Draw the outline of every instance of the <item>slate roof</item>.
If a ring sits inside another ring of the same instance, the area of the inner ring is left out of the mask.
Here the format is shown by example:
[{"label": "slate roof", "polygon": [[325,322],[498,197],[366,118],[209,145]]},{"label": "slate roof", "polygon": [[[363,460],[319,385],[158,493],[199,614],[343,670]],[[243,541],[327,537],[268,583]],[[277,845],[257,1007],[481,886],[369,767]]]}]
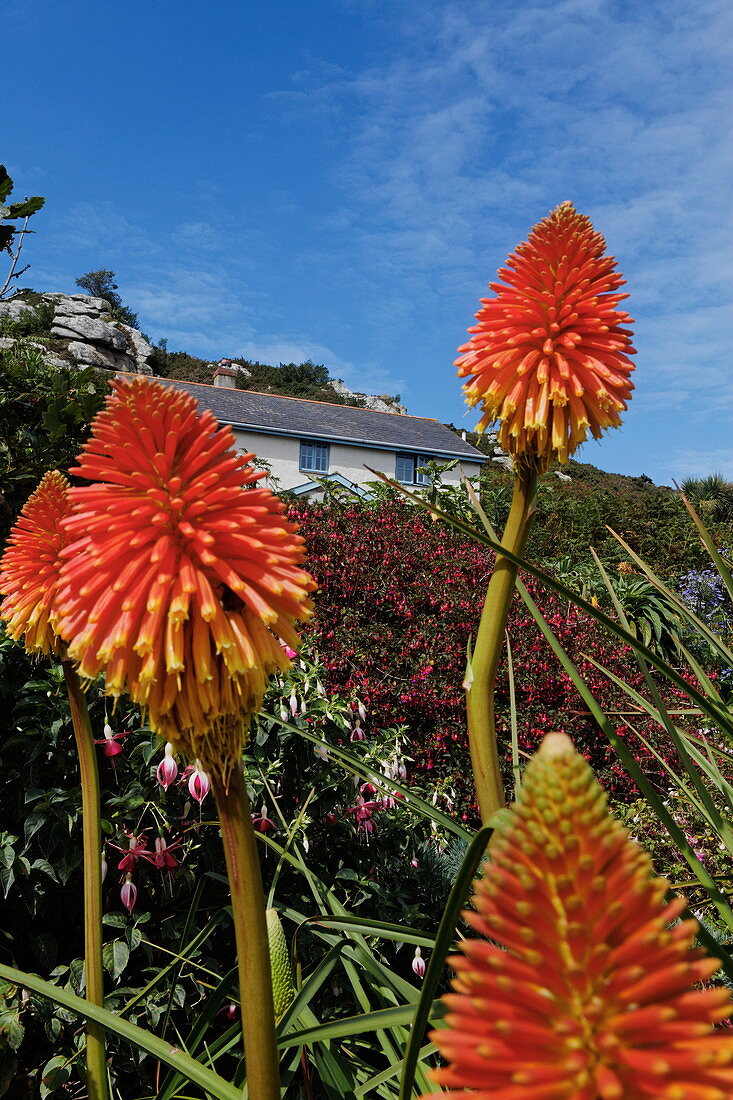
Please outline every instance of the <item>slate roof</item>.
[{"label": "slate roof", "polygon": [[218,421],[239,429],[362,445],[462,458],[481,463],[486,461],[485,455],[437,420],[288,397],[161,378],[159,382],[187,391],[214,414]]}]

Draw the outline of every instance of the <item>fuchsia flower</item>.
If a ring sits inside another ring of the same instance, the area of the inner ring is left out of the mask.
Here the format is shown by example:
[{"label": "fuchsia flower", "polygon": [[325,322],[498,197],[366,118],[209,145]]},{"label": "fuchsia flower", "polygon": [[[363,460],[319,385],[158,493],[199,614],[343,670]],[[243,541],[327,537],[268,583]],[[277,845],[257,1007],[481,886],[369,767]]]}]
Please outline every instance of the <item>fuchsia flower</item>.
[{"label": "fuchsia flower", "polygon": [[137,897],[137,888],[133,882],[131,874],[128,873],[122,886],[120,892],[121,901],[131,914],[135,905]]},{"label": "fuchsia flower", "polygon": [[170,853],[182,847],[183,841],[181,838],[169,845],[163,837],[157,837],[155,841],[155,851],[143,853],[144,857],[157,868],[164,872],[172,873],[174,869],[178,866],[178,860]]},{"label": "fuchsia flower", "polygon": [[201,767],[198,760],[195,765],[188,765],[185,770],[181,778],[180,782],[187,782],[189,793],[200,805],[209,792],[210,788],[210,781],[208,776]]},{"label": "fuchsia flower", "polygon": [[252,822],[255,829],[260,832],[265,834],[276,827],[274,822],[267,817],[267,805],[263,803],[260,814],[252,813]]},{"label": "fuchsia flower", "polygon": [[361,795],[356,798],[355,805],[346,811],[355,814],[357,829],[363,832],[367,838],[376,830],[376,823],[373,819],[373,812],[381,808],[380,803],[372,800],[366,801]]},{"label": "fuchsia flower", "polygon": [[282,648],[287,658],[291,660],[295,659],[298,653],[292,647],[285,643],[281,642]]},{"label": "fuchsia flower", "polygon": [[165,746],[164,757],[158,766],[156,774],[158,783],[166,790],[176,780],[178,773],[178,768],[174,756],[174,748],[171,742],[167,742]]},{"label": "fuchsia flower", "polygon": [[137,835],[126,829],[125,834],[128,838],[128,848],[125,849],[111,842],[108,842],[110,847],[115,849],[123,854],[123,858],[118,862],[117,869],[123,872],[123,874],[128,874],[133,871],[138,860],[148,858],[150,853],[147,847],[147,838],[144,832]]},{"label": "fuchsia flower", "polygon": [[416,947],[414,957],[411,966],[414,973],[421,980],[424,978],[426,970],[426,964],[421,955],[421,951],[420,946]]},{"label": "fuchsia flower", "polygon": [[111,726],[106,722],[103,729],[104,737],[101,739],[95,740],[94,744],[102,746],[103,754],[110,759],[123,751],[123,747],[120,742],[127,736],[127,732],[113,732]]}]

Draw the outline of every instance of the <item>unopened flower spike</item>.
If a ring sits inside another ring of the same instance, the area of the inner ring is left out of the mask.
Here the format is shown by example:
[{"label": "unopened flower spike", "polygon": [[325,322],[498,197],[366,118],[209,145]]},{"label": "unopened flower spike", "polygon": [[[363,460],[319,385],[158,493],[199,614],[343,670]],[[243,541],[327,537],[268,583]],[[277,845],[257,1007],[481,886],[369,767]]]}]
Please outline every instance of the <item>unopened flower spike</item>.
[{"label": "unopened flower spike", "polygon": [[0,604],[0,618],[5,621],[9,636],[16,640],[22,640],[28,653],[60,654],[59,640],[54,630],[54,606],[62,563],[60,555],[66,541],[61,523],[71,507],[68,495],[69,483],[61,473],[52,471],[45,474],[36,490],[28,499],[11,531],[5,553],[0,564],[0,593],[5,597]]},{"label": "unopened flower spike", "polygon": [[696,921],[679,919],[686,904],[681,897],[667,903],[668,882],[654,876],[650,859],[608,811],[605,795],[588,765],[563,733],[549,733],[527,767],[518,799],[500,830],[493,835],[483,876],[475,881],[474,908],[464,917],[483,938],[461,940],[461,954],[447,960],[455,973],[452,993],[445,997],[447,1026],[430,1034],[448,1066],[431,1072],[434,1080],[455,1100],[726,1100],[733,1096],[733,1036],[728,1028],[717,1033],[714,1026],[732,1014],[728,990],[706,985],[720,964],[695,947]]},{"label": "unopened flower spike", "polygon": [[625,281],[615,269],[615,258],[605,255],[606,242],[587,217],[578,213],[570,202],[563,202],[532,229],[527,241],[519,245],[498,273],[502,281],[489,284],[495,296],[482,299],[469,342],[459,349],[458,375],[469,380],[463,385],[468,405],[481,404],[483,412],[478,431],[499,420],[499,443],[509,454],[536,462],[541,472],[552,458],[564,463],[589,434],[598,439],[606,428],[618,426],[634,385],[630,382],[632,346],[631,317],[618,306],[628,295],[618,292]]}]

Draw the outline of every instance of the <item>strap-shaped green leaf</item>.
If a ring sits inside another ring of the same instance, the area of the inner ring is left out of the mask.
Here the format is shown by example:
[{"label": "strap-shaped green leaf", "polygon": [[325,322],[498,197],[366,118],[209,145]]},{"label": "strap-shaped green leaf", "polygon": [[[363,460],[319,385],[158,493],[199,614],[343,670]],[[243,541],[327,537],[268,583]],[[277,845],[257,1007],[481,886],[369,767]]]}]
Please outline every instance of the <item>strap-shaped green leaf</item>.
[{"label": "strap-shaped green leaf", "polygon": [[467,851],[447,901],[435,940],[435,946],[427,966],[422,992],[413,1021],[405,1055],[400,1091],[400,1100],[408,1100],[412,1093],[414,1077],[426,1026],[435,1008],[434,1000],[443,972],[446,958],[455,937],[455,930],[460,912],[465,904],[473,879],[482,860],[493,829],[492,825],[486,825],[476,834]]},{"label": "strap-shaped green leaf", "polygon": [[0,964],[0,977],[49,999],[85,1019],[93,1021],[178,1071],[188,1080],[199,1086],[217,1100],[241,1100],[241,1092],[223,1078],[168,1042],[137,1026],[107,1010],[91,1003],[34,975]]}]

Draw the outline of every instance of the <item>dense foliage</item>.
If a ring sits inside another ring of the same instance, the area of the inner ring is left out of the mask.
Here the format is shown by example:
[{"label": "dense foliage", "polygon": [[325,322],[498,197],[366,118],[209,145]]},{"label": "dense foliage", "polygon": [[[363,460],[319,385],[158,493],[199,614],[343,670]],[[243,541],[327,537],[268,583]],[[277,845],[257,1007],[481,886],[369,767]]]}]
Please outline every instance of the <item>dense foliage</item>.
[{"label": "dense foliage", "polygon": [[[288,676],[274,679],[248,751],[247,778],[261,840],[263,876],[273,904],[283,912],[288,939],[303,917],[328,909],[328,893],[353,912],[435,929],[462,850],[411,817],[390,790],[391,780],[411,779],[411,766],[394,731],[372,732],[371,718],[357,697],[330,700],[323,691],[323,669],[306,648]],[[104,885],[105,962],[110,990],[106,1005],[162,1035],[186,1035],[204,1006],[208,1017],[206,1043],[213,1044],[236,1024],[232,944],[223,856],[210,795],[199,804],[192,796],[182,760],[177,774],[165,792],[155,778],[162,751],[129,706],[112,707],[95,685],[87,694],[99,749],[106,873]],[[64,989],[82,992],[81,800],[78,767],[60,666],[30,661],[20,646],[0,637],[0,891],[3,907],[0,959],[23,969],[48,974]],[[82,1035],[75,1017],[0,982],[0,1096],[18,1100],[78,1089],[77,1056]],[[151,1090],[158,1071],[152,1058],[138,1059],[128,1045],[110,1040],[111,1070],[119,1094],[134,1100],[144,1081]],[[356,748],[365,768],[384,778],[384,791],[354,778],[329,755],[298,736],[298,727],[332,745]],[[332,1018],[359,1010],[349,995],[328,985],[319,999],[320,1011]],[[317,938],[301,930],[297,955],[306,968],[323,953]],[[390,962],[409,981],[411,956],[396,945],[387,953]],[[239,1058],[237,1048],[218,1068],[234,1076]],[[136,892],[126,908],[123,885],[129,871]],[[307,852],[308,875],[297,869]],[[156,839],[164,855],[156,863]],[[184,947],[187,959],[174,962]]]},{"label": "dense foliage", "polygon": [[12,521],[45,472],[55,468],[65,471],[73,462],[88,431],[89,422],[102,405],[108,391],[108,375],[93,368],[70,368],[49,367],[43,360],[43,351],[17,339],[8,349],[0,353],[0,507],[0,547],[4,541]]},{"label": "dense foliage", "polygon": [[[410,752],[423,776],[459,803],[464,820],[474,820],[462,687],[468,642],[476,628],[494,554],[400,502],[386,500],[377,507],[350,505],[325,509],[317,506],[293,508],[309,548],[309,565],[320,586],[312,638],[329,671],[328,686],[335,690],[355,691],[365,699],[376,725],[404,728]],[[633,786],[592,720],[517,595],[508,629],[513,655],[520,752],[533,752],[541,735],[561,724],[587,755],[602,782],[619,797],[635,797]],[[608,711],[624,710],[622,699],[605,675],[590,662],[595,661],[640,687],[642,680],[629,651],[613,638],[604,638],[592,622],[531,580],[527,586],[537,596],[548,621]],[[505,766],[510,777],[510,683],[505,659],[498,682],[498,709]],[[661,779],[659,764],[637,744],[649,774]],[[617,725],[627,733],[621,716]]]},{"label": "dense foliage", "polygon": [[[468,827],[476,823],[465,731],[463,680],[467,645],[476,625],[494,556],[483,547],[388,493],[370,504],[291,505],[308,545],[309,565],[321,586],[308,643],[288,676],[275,679],[250,743],[247,774],[260,834],[266,891],[281,911],[290,943],[303,918],[342,905],[352,913],[433,931],[465,845],[406,808],[400,785]],[[111,705],[94,686],[88,694],[102,771],[104,830],[108,871],[104,889],[109,1006],[174,1041],[192,1042],[196,1014],[206,1014],[205,1043],[225,1046],[237,1013],[231,1002],[233,956],[221,846],[206,800],[200,808],[180,773],[165,793],[154,779],[161,752],[133,709]],[[19,645],[0,639],[0,891],[3,897],[2,961],[47,976],[72,991],[83,989],[82,965],[79,776],[59,667],[30,661]],[[609,568],[622,604],[643,637],[663,650],[675,625],[643,577],[617,569],[625,554],[603,525],[609,521],[666,576],[683,573],[684,597],[716,626],[729,631],[729,604],[715,574],[704,568],[675,495],[642,479],[618,478],[572,462],[570,482],[549,476],[541,490],[539,513],[529,552],[566,582],[611,608],[586,549],[594,541]],[[49,368],[25,340],[0,354],[0,454],[5,492],[2,534],[45,470],[71,465],[107,390],[107,375],[91,370]],[[514,673],[501,666],[498,706],[506,782],[512,785],[511,688],[515,692],[517,748],[520,758],[534,749],[542,733],[561,726],[573,735],[639,836],[654,828],[628,778],[518,597],[509,624]],[[0,982],[0,1097],[83,1096],[77,1065],[82,1031],[76,1017]],[[651,721],[640,721],[594,660],[640,688],[640,675],[627,650],[575,609],[531,582],[543,611],[657,788],[666,794],[663,764],[632,734],[627,719],[667,755]],[[164,1073],[125,1044],[111,1039],[112,1069],[118,1093],[133,1100],[152,1093]],[[321,1019],[342,1017],[364,1006],[351,969],[336,972],[314,1001]],[[491,467],[480,489],[493,522],[503,522],[511,482],[503,470]],[[335,942],[308,925],[295,938],[298,960],[308,975]],[[405,945],[372,942],[378,964],[388,964],[402,981],[415,981]],[[426,492],[455,515],[469,515],[465,496],[440,486],[437,472]],[[716,854],[696,823],[683,821],[690,840],[715,865]],[[233,1076],[240,1061],[234,1039],[216,1067]],[[120,890],[128,867],[138,895],[127,909]],[[364,1044],[359,1053],[378,1070],[386,1054]],[[367,1000],[384,1008],[382,976],[379,972]],[[363,767],[352,775],[337,754],[352,751]],[[109,756],[105,722],[123,751]],[[291,385],[305,385],[312,373],[293,370]],[[130,856],[133,837],[147,855]],[[729,541],[723,524],[716,533],[722,543]]]}]

